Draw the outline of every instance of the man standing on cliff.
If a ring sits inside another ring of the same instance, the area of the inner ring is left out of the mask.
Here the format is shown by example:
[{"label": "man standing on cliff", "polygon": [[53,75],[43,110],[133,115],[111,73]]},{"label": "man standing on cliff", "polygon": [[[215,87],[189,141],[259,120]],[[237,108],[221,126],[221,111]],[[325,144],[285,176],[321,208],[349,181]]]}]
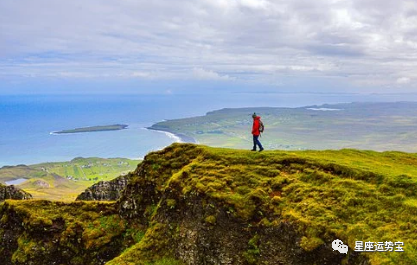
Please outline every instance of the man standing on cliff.
[{"label": "man standing on cliff", "polygon": [[253,136],[253,149],[250,151],[256,151],[256,147],[259,146],[259,152],[263,151],[264,149],[258,138],[263,130],[264,127],[262,121],[261,121],[259,116],[257,116],[255,112],[252,116],[253,120],[252,134]]}]

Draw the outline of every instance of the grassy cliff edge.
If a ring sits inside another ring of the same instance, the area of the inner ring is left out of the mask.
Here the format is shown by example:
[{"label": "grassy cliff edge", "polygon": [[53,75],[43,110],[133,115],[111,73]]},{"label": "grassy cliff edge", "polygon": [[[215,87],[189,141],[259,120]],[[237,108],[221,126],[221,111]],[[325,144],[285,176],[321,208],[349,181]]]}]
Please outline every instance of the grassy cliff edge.
[{"label": "grassy cliff edge", "polygon": [[[159,233],[152,230],[145,235],[145,240],[116,259],[115,265],[123,261],[134,264],[135,257],[156,240],[151,238],[165,234],[172,238],[181,237],[181,231],[188,231],[186,219],[167,221],[167,216],[175,215],[176,211],[192,214],[194,218],[201,217],[198,221],[208,227],[220,228],[217,220],[221,219],[222,223],[232,220],[244,224],[241,233],[246,234],[249,239],[246,243],[249,252],[228,253],[233,261],[237,261],[239,255],[247,259],[241,259],[243,263],[251,261],[255,264],[263,264],[263,258],[280,247],[267,247],[274,239],[268,237],[266,231],[280,230],[285,224],[294,229],[293,247],[300,256],[309,256],[312,252],[320,253],[324,250],[331,252],[330,243],[337,238],[343,240],[349,247],[349,254],[339,260],[345,264],[360,264],[354,251],[355,241],[403,241],[405,252],[370,252],[361,254],[372,264],[414,264],[416,252],[416,207],[417,181],[414,176],[417,172],[417,155],[398,152],[380,152],[351,150],[329,151],[297,151],[293,152],[273,151],[261,153],[245,151],[175,144],[161,152],[148,155],[141,172],[146,171],[146,182],[141,178],[135,179],[129,184],[131,191],[139,186],[153,185],[157,191],[153,195],[156,209],[150,220]],[[144,201],[140,194],[130,192],[122,199],[123,203]],[[301,260],[292,260],[284,255],[276,255],[287,264],[303,264]],[[183,254],[171,249],[172,255],[177,257]],[[250,246],[257,235],[256,248]],[[235,241],[233,250],[238,251],[238,245]],[[137,213],[147,212],[143,207]],[[167,246],[178,245],[171,241]],[[190,207],[199,209],[190,212]],[[224,230],[225,235],[233,230]],[[183,257],[189,264],[195,264]],[[282,239],[285,235],[276,235]],[[312,264],[310,259],[306,264]]]},{"label": "grassy cliff edge", "polygon": [[[261,153],[239,150],[216,148],[187,144],[174,144],[161,151],[150,153],[132,175],[120,201],[104,206],[109,208],[108,213],[115,217],[103,218],[111,228],[116,222],[120,227],[113,235],[121,241],[117,253],[102,259],[109,264],[315,264],[416,264],[417,250],[417,155],[398,152],[385,152],[361,151],[348,149],[336,151],[268,151]],[[43,201],[23,202],[7,201],[1,205],[1,220],[0,233],[4,235],[11,207],[18,216],[23,213],[49,219],[52,225],[65,214],[59,210],[52,216],[41,210],[45,208]],[[21,242],[33,242],[27,230],[39,226],[41,222],[34,222],[27,218],[31,225],[18,226],[22,233],[15,236],[17,248],[0,246],[0,253],[11,255],[15,261],[26,260],[31,252]],[[355,241],[372,242],[404,242],[404,252],[354,252]],[[106,235],[96,231],[93,237],[84,236],[77,247],[86,248],[97,243],[97,252],[108,244]],[[348,255],[332,251],[331,243],[335,239],[341,239],[349,248]],[[81,209],[90,205],[102,205],[79,202],[77,206],[79,217],[85,215]],[[88,222],[100,224],[100,211],[95,212]],[[39,250],[47,259],[48,251]],[[63,232],[68,230],[64,221]],[[100,264],[91,260],[90,264]]]}]

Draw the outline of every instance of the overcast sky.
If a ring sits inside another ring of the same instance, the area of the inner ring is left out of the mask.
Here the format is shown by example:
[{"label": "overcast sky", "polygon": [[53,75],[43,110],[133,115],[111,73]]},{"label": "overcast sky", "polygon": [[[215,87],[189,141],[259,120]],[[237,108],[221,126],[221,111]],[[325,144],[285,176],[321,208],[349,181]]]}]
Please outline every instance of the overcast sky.
[{"label": "overcast sky", "polygon": [[145,0],[0,0],[0,94],[21,93],[104,92],[172,93],[230,89],[250,92],[263,91],[296,91],[369,92],[389,93],[396,92],[415,92],[417,81],[417,0],[314,0]]}]

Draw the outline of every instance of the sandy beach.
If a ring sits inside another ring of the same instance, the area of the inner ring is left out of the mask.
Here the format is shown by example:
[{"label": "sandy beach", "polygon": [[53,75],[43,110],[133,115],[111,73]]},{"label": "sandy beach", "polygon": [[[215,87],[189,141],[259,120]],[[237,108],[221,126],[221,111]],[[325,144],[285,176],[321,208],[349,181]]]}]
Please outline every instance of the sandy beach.
[{"label": "sandy beach", "polygon": [[198,143],[194,138],[187,135],[174,133],[168,130],[166,130],[158,128],[158,129],[151,127],[147,127],[145,128],[149,130],[158,131],[164,133],[169,137],[173,139],[174,139],[175,142],[186,143]]}]

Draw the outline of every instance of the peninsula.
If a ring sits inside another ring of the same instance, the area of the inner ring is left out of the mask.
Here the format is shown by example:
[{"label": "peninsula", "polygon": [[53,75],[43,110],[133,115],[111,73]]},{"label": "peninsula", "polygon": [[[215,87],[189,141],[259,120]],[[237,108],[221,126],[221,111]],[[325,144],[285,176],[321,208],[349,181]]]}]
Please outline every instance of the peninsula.
[{"label": "peninsula", "polygon": [[415,136],[417,132],[417,102],[357,102],[353,103],[328,104],[317,106],[309,106],[294,108],[271,107],[255,108],[227,108],[209,112],[203,116],[166,120],[152,125],[150,129],[165,131],[189,137],[201,144],[211,146],[244,149],[252,148],[252,140],[251,129],[252,123],[251,114],[255,112],[261,116],[266,129],[262,136],[262,144],[269,150],[321,150],[350,148],[366,150],[385,151],[393,150],[413,153],[417,152],[417,140]]},{"label": "peninsula", "polygon": [[109,131],[120,130],[125,129],[129,126],[128,125],[120,124],[114,124],[114,125],[94,126],[78,128],[68,130],[64,130],[53,132],[53,134],[62,134],[77,133],[90,132]]}]

